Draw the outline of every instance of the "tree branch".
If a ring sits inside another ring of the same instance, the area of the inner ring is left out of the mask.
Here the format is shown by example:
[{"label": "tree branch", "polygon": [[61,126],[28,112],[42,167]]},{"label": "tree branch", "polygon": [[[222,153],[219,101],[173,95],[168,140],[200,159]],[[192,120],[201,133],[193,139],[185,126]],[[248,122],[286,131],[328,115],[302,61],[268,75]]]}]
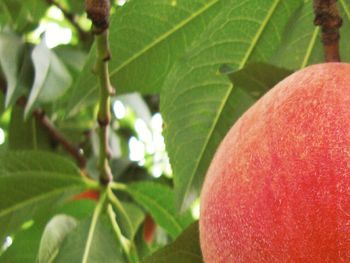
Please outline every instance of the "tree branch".
[{"label": "tree branch", "polygon": [[100,147],[99,158],[100,182],[105,185],[109,184],[113,178],[109,163],[110,156],[109,143],[109,134],[108,134],[111,117],[110,106],[111,108],[110,96],[115,93],[110,82],[109,69],[108,63],[111,58],[109,44],[109,20],[110,4],[109,0],[86,0],[85,5],[88,16],[92,21],[93,25],[93,31],[95,35],[96,47],[97,54],[96,57],[95,72],[99,79],[100,84],[99,103],[99,107],[97,120],[99,125],[99,135]]},{"label": "tree branch", "polygon": [[337,6],[337,0],[314,0],[313,4],[314,10],[315,15],[314,24],[321,27],[322,36],[322,40],[324,47],[324,54],[326,62],[340,62],[339,45],[339,40],[340,36],[339,33],[339,29],[342,24],[342,20],[339,13]]},{"label": "tree branch", "polygon": [[33,112],[34,117],[38,120],[37,121],[42,125],[42,127],[46,129],[50,135],[51,138],[60,143],[65,150],[67,152],[75,159],[78,165],[81,169],[84,169],[86,165],[86,159],[83,154],[83,152],[64,137],[56,128],[44,112],[38,109]]},{"label": "tree branch", "polygon": [[[41,126],[47,130],[51,138],[56,142],[62,145],[66,152],[70,154],[75,160],[80,168],[84,169],[86,165],[86,159],[83,154],[81,150],[63,136],[45,114],[41,109],[37,109],[33,111],[33,115],[37,121],[41,124]],[[18,106],[25,107],[28,100],[23,96],[18,99],[16,103]],[[6,81],[0,77],[0,88],[6,95]]]}]

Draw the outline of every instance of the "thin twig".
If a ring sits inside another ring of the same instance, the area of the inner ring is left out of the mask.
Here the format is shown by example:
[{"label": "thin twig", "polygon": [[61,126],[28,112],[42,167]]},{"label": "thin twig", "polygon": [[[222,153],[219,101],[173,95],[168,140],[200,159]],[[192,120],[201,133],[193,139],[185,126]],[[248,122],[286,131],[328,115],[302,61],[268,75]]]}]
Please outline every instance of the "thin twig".
[{"label": "thin twig", "polygon": [[63,136],[56,128],[53,123],[52,123],[44,112],[38,109],[33,112],[34,116],[39,123],[47,130],[50,135],[51,138],[60,143],[65,150],[75,159],[79,167],[83,169],[86,165],[86,159],[81,149],[80,149],[74,145]]},{"label": "thin twig", "polygon": [[[80,168],[84,169],[86,165],[86,159],[82,151],[61,134],[47,116],[42,110],[38,109],[33,111],[33,115],[35,118],[48,133],[53,140],[58,143],[62,145],[66,152],[70,154],[75,160]],[[17,100],[16,104],[21,107],[26,107],[27,100],[23,95]],[[0,88],[6,95],[6,82],[0,77]]]},{"label": "thin twig", "polygon": [[56,6],[59,10],[60,9],[64,16],[72,25],[77,31],[81,40],[84,41],[90,38],[90,34],[82,29],[76,19],[76,15],[72,13],[67,10],[59,3],[54,0],[46,0],[48,4]]},{"label": "thin twig", "polygon": [[99,79],[100,84],[99,107],[97,119],[99,126],[99,139],[100,143],[99,160],[100,182],[105,185],[109,184],[113,178],[109,162],[110,157],[109,142],[109,126],[111,118],[110,108],[111,108],[110,96],[115,92],[110,82],[109,69],[109,61],[111,57],[109,45],[109,20],[110,4],[109,0],[86,0],[85,3],[87,13],[93,24],[93,31],[95,35],[96,47],[96,57],[95,72]]},{"label": "thin twig", "polygon": [[313,4],[315,16],[314,24],[321,27],[322,36],[322,40],[324,47],[324,54],[326,62],[340,62],[339,45],[339,40],[340,36],[339,33],[339,29],[342,24],[342,20],[339,13],[337,6],[337,0],[314,0]]}]

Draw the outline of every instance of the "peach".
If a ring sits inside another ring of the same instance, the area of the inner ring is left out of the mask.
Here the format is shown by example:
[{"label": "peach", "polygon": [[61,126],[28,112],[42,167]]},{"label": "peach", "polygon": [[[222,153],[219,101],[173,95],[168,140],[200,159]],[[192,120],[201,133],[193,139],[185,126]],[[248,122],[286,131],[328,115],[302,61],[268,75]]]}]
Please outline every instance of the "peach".
[{"label": "peach", "polygon": [[310,66],[291,75],[279,83],[246,112],[232,127],[220,145],[208,170],[201,194],[200,233],[201,247],[205,263],[298,262],[350,262],[350,64],[342,63],[328,63]]}]

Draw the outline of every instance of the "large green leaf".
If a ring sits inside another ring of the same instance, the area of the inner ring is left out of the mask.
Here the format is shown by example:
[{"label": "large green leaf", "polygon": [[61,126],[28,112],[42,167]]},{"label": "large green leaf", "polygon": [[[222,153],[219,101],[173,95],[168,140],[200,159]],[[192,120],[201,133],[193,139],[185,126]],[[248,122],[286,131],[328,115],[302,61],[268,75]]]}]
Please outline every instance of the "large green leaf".
[{"label": "large green leaf", "polygon": [[203,263],[201,251],[199,243],[199,229],[198,222],[195,222],[184,231],[173,243],[158,251],[152,255],[144,259],[141,263],[179,263],[177,262],[186,263]]},{"label": "large green leaf", "polygon": [[39,250],[38,255],[38,263],[45,263],[52,262],[55,257],[56,257],[59,250],[61,244],[66,237],[77,225],[77,220],[72,217],[60,214],[53,217],[50,221],[46,226],[41,238]]},{"label": "large green leaf", "polygon": [[124,190],[128,192],[132,197],[150,213],[159,226],[163,227],[170,235],[170,236],[174,238],[178,236],[191,222],[193,220],[190,213],[188,212],[182,215],[178,215],[174,205],[174,194],[171,188],[164,185],[158,183],[148,182],[141,182],[139,183],[134,183],[127,186]]},{"label": "large green leaf", "polygon": [[[158,92],[168,72],[175,61],[206,27],[211,20],[217,13],[221,6],[221,0],[145,0],[143,1],[130,1],[116,11],[110,25],[110,41],[112,56],[110,64],[110,74],[112,83],[116,88],[119,95],[123,92],[139,91],[143,93],[151,93]],[[95,56],[95,48],[93,48],[83,71],[74,86],[71,102],[71,108],[75,113],[84,101],[89,100],[95,101],[98,88],[96,76],[92,72]]]},{"label": "large green leaf", "polygon": [[8,152],[0,156],[0,231],[0,240],[17,230],[22,223],[36,215],[51,208],[65,197],[83,189],[85,185],[79,172],[74,165],[62,158],[49,153],[33,152]]},{"label": "large green leaf", "polygon": [[122,263],[125,262],[122,255],[120,247],[113,233],[113,231],[107,217],[102,214],[97,217],[96,220],[92,219],[88,219],[81,222],[78,226],[72,233],[68,235],[61,248],[57,257],[53,262],[58,263],[65,263],[69,262],[80,263],[113,263],[118,262]]},{"label": "large green leaf", "polygon": [[184,208],[188,206],[197,195],[210,162],[217,147],[229,128],[253,101],[232,84],[227,77],[220,74],[221,64],[229,64],[233,70],[242,69],[248,62],[257,61],[268,61],[280,43],[282,34],[289,19],[300,5],[301,1],[292,1],[270,0],[265,1],[251,0],[243,1],[227,0],[225,10],[220,13],[203,34],[202,38],[187,52],[185,59],[175,64],[166,81],[161,96],[161,108],[165,122],[165,135],[167,148],[174,172],[176,198],[177,206]]},{"label": "large green leaf", "polygon": [[65,66],[57,56],[54,52],[53,52],[46,46],[45,41],[42,41],[41,44],[37,45],[34,49],[32,53],[32,58],[34,66],[35,72],[35,77],[33,85],[26,105],[25,112],[25,116],[28,116],[37,101],[44,103],[51,102],[55,100],[64,95],[64,94],[70,86],[72,81],[71,76]]}]

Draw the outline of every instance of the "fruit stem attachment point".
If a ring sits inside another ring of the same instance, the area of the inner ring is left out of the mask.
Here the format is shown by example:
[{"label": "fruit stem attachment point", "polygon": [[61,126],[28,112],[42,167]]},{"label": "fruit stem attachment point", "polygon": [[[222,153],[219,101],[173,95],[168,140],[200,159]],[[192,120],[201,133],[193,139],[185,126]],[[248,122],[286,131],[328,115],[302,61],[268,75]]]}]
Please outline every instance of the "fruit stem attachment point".
[{"label": "fruit stem attachment point", "polygon": [[327,62],[341,62],[339,51],[339,37],[340,39],[339,29],[342,24],[342,19],[340,16],[337,6],[337,0],[313,0],[314,15],[315,14],[314,24],[321,27],[321,38],[323,43],[325,60]]}]

